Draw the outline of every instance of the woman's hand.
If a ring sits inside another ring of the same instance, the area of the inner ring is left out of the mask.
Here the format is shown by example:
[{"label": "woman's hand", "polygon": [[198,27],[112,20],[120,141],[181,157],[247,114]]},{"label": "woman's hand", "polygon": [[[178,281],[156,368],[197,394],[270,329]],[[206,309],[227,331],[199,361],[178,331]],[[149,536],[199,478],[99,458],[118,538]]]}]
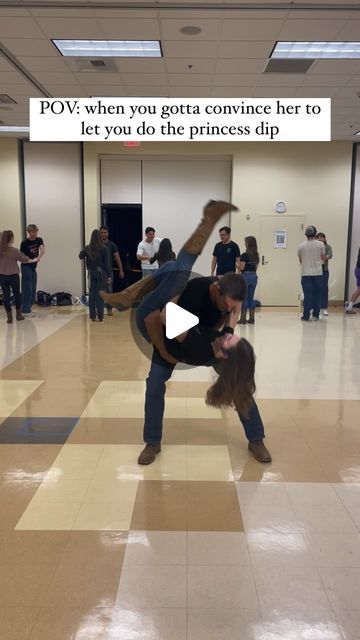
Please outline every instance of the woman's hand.
[{"label": "woman's hand", "polygon": [[164,350],[159,352],[162,358],[171,364],[172,364],[176,365],[178,361],[175,358],[169,354],[167,350]]}]

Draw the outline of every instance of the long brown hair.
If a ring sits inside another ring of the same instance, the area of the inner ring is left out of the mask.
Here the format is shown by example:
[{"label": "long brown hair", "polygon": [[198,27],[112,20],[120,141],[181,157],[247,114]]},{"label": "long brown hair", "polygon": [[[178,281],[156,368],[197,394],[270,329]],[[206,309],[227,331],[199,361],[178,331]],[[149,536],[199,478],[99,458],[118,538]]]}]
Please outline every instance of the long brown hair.
[{"label": "long brown hair", "polygon": [[206,404],[219,408],[230,406],[235,408],[241,414],[247,416],[252,403],[252,398],[256,388],[254,376],[255,372],[255,356],[253,348],[249,342],[243,337],[237,345],[226,351],[228,357],[222,360],[217,381],[208,389],[206,397]]},{"label": "long brown hair", "polygon": [[94,260],[97,258],[100,252],[102,247],[104,246],[102,238],[99,230],[95,228],[92,232],[89,245],[88,246],[88,252],[91,258]]},{"label": "long brown hair", "polygon": [[11,230],[4,230],[0,235],[0,255],[4,255],[10,245],[10,244],[14,237],[13,231]]},{"label": "long brown hair", "polygon": [[253,236],[249,236],[245,238],[245,240],[246,252],[249,254],[252,260],[255,264],[259,264],[259,255],[258,251],[256,238]]}]

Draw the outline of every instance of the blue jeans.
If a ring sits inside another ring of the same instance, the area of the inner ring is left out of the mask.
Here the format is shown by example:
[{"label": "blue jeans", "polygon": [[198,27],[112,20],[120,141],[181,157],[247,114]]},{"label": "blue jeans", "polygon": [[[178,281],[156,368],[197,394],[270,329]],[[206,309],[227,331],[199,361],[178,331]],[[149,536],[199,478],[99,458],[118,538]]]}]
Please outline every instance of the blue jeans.
[{"label": "blue jeans", "polygon": [[321,300],[322,284],[323,276],[321,275],[319,276],[302,276],[301,283],[304,295],[303,308],[303,319],[309,320],[310,314],[310,310],[313,309],[313,317],[319,318]]},{"label": "blue jeans", "polygon": [[328,289],[329,273],[328,269],[323,271],[322,281],[321,302],[321,309],[327,309],[328,307]]},{"label": "blue jeans", "polygon": [[150,342],[145,326],[145,318],[154,311],[160,310],[174,297],[182,293],[189,279],[192,268],[198,256],[199,255],[190,254],[181,248],[176,260],[168,262],[154,272],[153,276],[157,282],[156,288],[148,295],[143,300],[136,313],[136,325],[140,332],[147,341]]},{"label": "blue jeans", "polygon": [[22,309],[23,313],[30,313],[32,305],[35,301],[36,294],[37,280],[37,271],[33,266],[22,264],[21,267],[21,271],[22,277],[21,281],[22,297]]},{"label": "blue jeans", "polygon": [[105,286],[104,276],[101,271],[93,271],[89,271],[89,313],[90,319],[95,320],[96,318],[96,312],[100,321],[104,316],[104,302],[100,296],[99,293],[100,290],[104,290]]},{"label": "blue jeans", "polygon": [[243,271],[242,274],[247,284],[247,298],[243,301],[242,306],[245,309],[255,309],[254,295],[257,284],[258,278],[256,272],[250,271]]},{"label": "blue jeans", "polygon": [[[113,272],[111,275],[111,282],[105,284],[105,291],[108,293],[113,293]],[[106,309],[112,309],[112,307],[109,303],[105,303],[104,305]]]},{"label": "blue jeans", "polygon": [[[154,349],[150,371],[146,383],[145,406],[145,416],[143,436],[144,442],[148,444],[158,443],[162,441],[163,421],[163,417],[165,406],[166,383],[171,377],[174,366],[163,359],[158,352]],[[261,440],[265,437],[263,424],[255,399],[247,417],[237,413],[245,431],[245,435],[249,441]],[[215,360],[213,365],[216,371],[218,368],[218,364]]]}]

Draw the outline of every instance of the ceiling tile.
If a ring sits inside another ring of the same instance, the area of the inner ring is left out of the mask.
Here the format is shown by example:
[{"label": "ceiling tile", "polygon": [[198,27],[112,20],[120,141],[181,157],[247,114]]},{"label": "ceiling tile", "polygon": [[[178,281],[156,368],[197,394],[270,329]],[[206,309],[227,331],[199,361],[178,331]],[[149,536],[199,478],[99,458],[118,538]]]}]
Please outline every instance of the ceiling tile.
[{"label": "ceiling tile", "polygon": [[284,23],[282,20],[243,20],[237,20],[227,21],[223,23],[222,38],[228,40],[243,40],[247,41],[252,40],[258,40],[263,41],[277,38]]},{"label": "ceiling tile", "polygon": [[33,18],[15,17],[0,17],[0,37],[13,38],[19,38],[23,37],[30,38],[41,38],[43,34]]},{"label": "ceiling tile", "polygon": [[83,86],[92,86],[97,87],[103,85],[121,85],[121,74],[96,71],[98,72],[79,72],[73,74],[76,80]]},{"label": "ceiling tile", "polygon": [[62,57],[46,57],[18,56],[17,58],[24,67],[31,72],[43,71],[46,72],[68,72],[69,68],[66,63],[66,58]]},{"label": "ceiling tile", "polygon": [[47,36],[52,39],[101,39],[104,35],[101,31],[98,22],[94,19],[84,18],[38,18],[38,24]]},{"label": "ceiling tile", "polygon": [[220,86],[212,88],[212,95],[213,97],[235,98],[239,97],[244,98],[249,98],[253,97],[254,87],[248,86],[250,87],[232,87],[234,86],[226,87],[218,87]]},{"label": "ceiling tile", "polygon": [[169,84],[173,86],[205,86],[210,87],[212,84],[212,80],[213,76],[208,74],[201,75],[196,74],[192,75],[188,74],[170,74],[169,77]]},{"label": "ceiling tile", "polygon": [[163,86],[167,84],[167,79],[165,74],[128,74],[124,73],[120,75],[122,82],[126,85],[135,85],[133,86],[144,85]]},{"label": "ceiling tile", "polygon": [[41,84],[45,85],[48,83],[59,85],[60,84],[64,85],[68,84],[70,85],[79,83],[72,73],[68,72],[68,73],[41,72],[36,72],[36,78]]},{"label": "ceiling tile", "polygon": [[[207,20],[203,18],[196,20],[183,19],[175,20],[173,19],[161,20],[161,26],[162,38],[165,40],[184,40],[187,42],[207,40],[219,40],[221,29],[221,21],[219,18],[215,20]],[[195,36],[190,36],[182,34],[179,30],[186,26],[191,26],[201,28],[201,33]]]},{"label": "ceiling tile", "polygon": [[350,21],[338,32],[337,39],[341,41],[343,40],[346,41],[359,41],[360,37],[360,15],[359,19]]},{"label": "ceiling tile", "polygon": [[216,74],[229,74],[233,73],[246,74],[262,73],[265,68],[267,63],[267,59],[248,59],[244,60],[238,59],[227,59],[218,59],[216,63]]},{"label": "ceiling tile", "polygon": [[132,19],[122,19],[114,18],[112,19],[99,19],[97,22],[103,36],[107,38],[130,40],[160,40],[160,32],[158,23],[156,20]]},{"label": "ceiling tile", "polygon": [[[214,73],[216,64],[216,61],[213,59],[178,59],[173,58],[165,60],[166,68],[169,73],[187,73],[191,74],[208,73]],[[189,65],[191,65],[191,69],[189,69]]]},{"label": "ceiling tile", "polygon": [[310,41],[313,40],[332,40],[336,39],[337,35],[344,26],[346,21],[342,20],[336,20],[311,19],[307,20],[287,20],[279,35],[279,40],[285,41],[300,40]]},{"label": "ceiling tile", "polygon": [[247,87],[256,85],[260,76],[256,74],[217,74],[214,79],[214,86],[221,87],[238,87],[243,86]]},{"label": "ceiling tile", "polygon": [[129,73],[158,73],[165,72],[165,64],[163,59],[136,59],[114,58],[115,63],[119,71]]},{"label": "ceiling tile", "polygon": [[153,97],[165,97],[168,95],[168,91],[167,87],[163,87],[143,86],[142,87],[136,86],[126,86],[127,95],[130,97],[137,97],[141,96],[148,97],[146,96]]},{"label": "ceiling tile", "polygon": [[351,75],[356,73],[360,73],[360,59],[355,59],[351,60],[347,59],[340,60],[317,60],[311,68],[311,74],[327,74],[336,75],[340,74]]},{"label": "ceiling tile", "polygon": [[348,75],[324,75],[312,74],[311,71],[307,74],[306,74],[303,82],[303,86],[329,86],[327,87],[336,86],[345,86],[352,76]]},{"label": "ceiling tile", "polygon": [[182,97],[187,98],[187,97],[191,98],[202,97],[207,98],[211,96],[210,91],[211,91],[209,87],[201,87],[189,86],[187,87],[171,87],[169,91],[169,97]]},{"label": "ceiling tile", "polygon": [[282,73],[272,74],[262,74],[259,78],[258,86],[265,87],[287,86],[294,87],[301,86],[304,78],[304,74],[292,74]]},{"label": "ceiling tile", "polygon": [[261,87],[254,89],[253,97],[262,98],[291,98],[295,97],[296,92],[296,88],[286,87],[272,87],[260,88]]},{"label": "ceiling tile", "polygon": [[296,90],[295,96],[302,98],[330,98],[337,93],[337,88],[333,87],[301,87]]},{"label": "ceiling tile", "polygon": [[2,38],[2,42],[9,51],[15,56],[42,56],[49,57],[47,56],[55,57],[60,55],[55,46],[46,39],[34,39],[30,38],[22,39],[18,38],[14,39],[10,38]]},{"label": "ceiling tile", "polygon": [[191,57],[200,58],[212,58],[216,57],[217,51],[217,43],[207,41],[201,42],[165,41],[163,44],[164,53],[167,58],[187,58]]},{"label": "ceiling tile", "polygon": [[274,45],[274,41],[256,41],[258,42],[244,41],[240,42],[234,41],[230,41],[226,42],[220,42],[218,54],[219,58],[240,58],[244,59],[248,58],[252,59],[256,58],[260,59],[267,58],[270,54]]}]

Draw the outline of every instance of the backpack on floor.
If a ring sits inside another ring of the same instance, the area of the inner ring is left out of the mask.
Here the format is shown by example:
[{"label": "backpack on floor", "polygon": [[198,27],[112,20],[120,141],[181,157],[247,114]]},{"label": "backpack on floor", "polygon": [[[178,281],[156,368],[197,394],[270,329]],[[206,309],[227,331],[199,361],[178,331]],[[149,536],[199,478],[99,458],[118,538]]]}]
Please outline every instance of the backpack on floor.
[{"label": "backpack on floor", "polygon": [[72,296],[70,293],[64,292],[56,292],[52,297],[53,300],[56,300],[56,305],[59,306],[68,306],[72,305]]},{"label": "backpack on floor", "polygon": [[51,294],[41,290],[39,290],[36,297],[38,306],[50,306],[52,298]]}]

